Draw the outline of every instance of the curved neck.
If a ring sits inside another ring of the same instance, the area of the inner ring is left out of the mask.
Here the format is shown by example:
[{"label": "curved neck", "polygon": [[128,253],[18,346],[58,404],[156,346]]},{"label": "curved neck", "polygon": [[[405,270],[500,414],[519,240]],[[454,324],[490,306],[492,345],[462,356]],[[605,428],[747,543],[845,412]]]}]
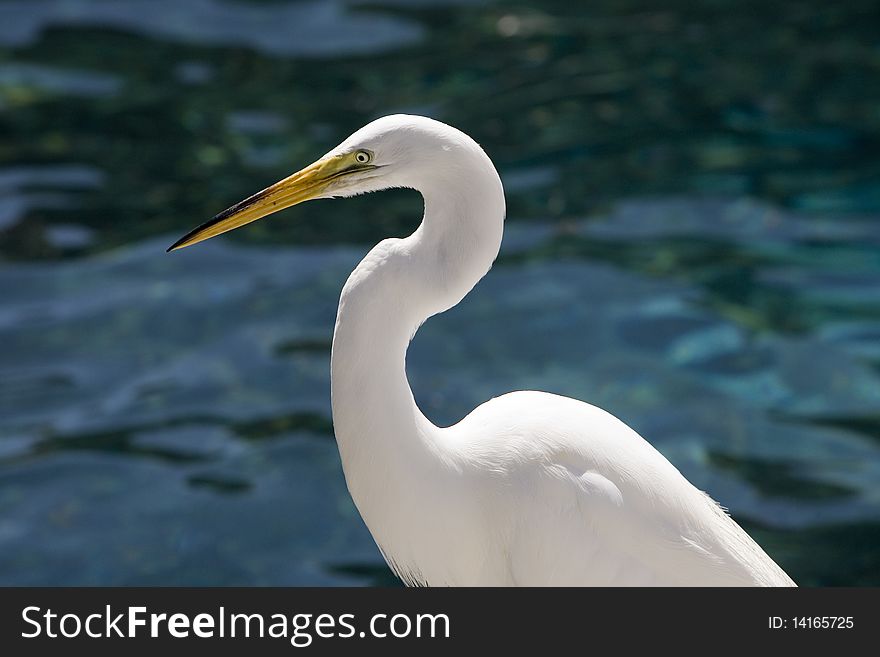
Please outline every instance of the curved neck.
[{"label": "curved neck", "polygon": [[[355,496],[373,481],[399,480],[401,472],[415,473],[422,458],[437,453],[438,430],[418,409],[406,376],[405,363],[408,344],[422,321],[457,304],[490,268],[500,248],[505,208],[501,182],[489,159],[481,151],[443,178],[417,187],[425,199],[425,213],[420,227],[408,238],[386,240],[374,247],[353,272],[342,290],[334,335],[331,364],[332,401],[334,426],[349,487]],[[370,463],[356,468],[347,466],[353,461],[365,459]]]}]

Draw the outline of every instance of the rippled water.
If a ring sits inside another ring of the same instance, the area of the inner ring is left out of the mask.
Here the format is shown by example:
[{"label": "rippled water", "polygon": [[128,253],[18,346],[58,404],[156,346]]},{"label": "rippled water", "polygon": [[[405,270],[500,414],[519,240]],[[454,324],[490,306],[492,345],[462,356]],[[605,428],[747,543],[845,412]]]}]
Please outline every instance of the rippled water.
[{"label": "rippled water", "polygon": [[0,2],[0,351],[0,584],[364,584],[393,581],[344,490],[329,414],[329,346],[338,292],[347,274],[376,239],[413,230],[419,218],[419,197],[405,191],[309,205],[172,256],[163,251],[172,240],[216,211],[306,163],[374,116],[400,110],[423,112],[462,127],[480,140],[500,167],[511,205],[500,262],[461,306],[425,324],[411,347],[408,369],[416,396],[428,417],[449,424],[492,395],[534,387],[590,400],[626,420],[731,512],[801,584],[880,584],[880,83],[880,55],[867,1],[832,8],[821,3],[681,3],[659,12],[644,3],[540,3],[540,9],[502,2],[210,0],[184,2],[32,0]]}]

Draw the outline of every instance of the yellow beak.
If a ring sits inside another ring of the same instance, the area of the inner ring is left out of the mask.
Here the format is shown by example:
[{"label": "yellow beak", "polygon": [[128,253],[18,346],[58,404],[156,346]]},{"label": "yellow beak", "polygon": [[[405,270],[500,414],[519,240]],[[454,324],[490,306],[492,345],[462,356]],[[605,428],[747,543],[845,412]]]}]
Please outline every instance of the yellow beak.
[{"label": "yellow beak", "polygon": [[344,175],[366,168],[374,168],[367,166],[359,166],[345,155],[335,155],[318,161],[229,208],[193,230],[169,247],[168,252],[189,246],[234,229],[286,208],[321,196],[332,181]]}]

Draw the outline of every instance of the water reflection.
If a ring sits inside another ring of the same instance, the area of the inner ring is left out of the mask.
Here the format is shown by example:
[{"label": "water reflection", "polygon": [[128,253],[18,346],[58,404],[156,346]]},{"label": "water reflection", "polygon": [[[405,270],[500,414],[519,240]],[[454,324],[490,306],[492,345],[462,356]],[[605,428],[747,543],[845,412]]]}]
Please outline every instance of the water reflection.
[{"label": "water reflection", "polygon": [[354,0],[308,0],[291,3],[224,0],[81,0],[25,0],[3,2],[0,6],[0,43],[11,46],[29,45],[37,41],[45,31],[55,26],[96,27],[122,30],[192,44],[250,47],[270,55],[297,56],[334,56],[375,52],[416,42],[422,34],[422,26],[406,19],[362,11],[351,11],[351,5],[361,4]]}]

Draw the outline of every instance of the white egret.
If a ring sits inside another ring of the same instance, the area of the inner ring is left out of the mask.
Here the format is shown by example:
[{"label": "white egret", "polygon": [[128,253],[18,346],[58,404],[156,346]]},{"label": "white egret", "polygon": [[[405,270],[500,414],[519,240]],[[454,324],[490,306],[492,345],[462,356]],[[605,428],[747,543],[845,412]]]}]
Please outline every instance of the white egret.
[{"label": "white egret", "polygon": [[394,115],[371,122],[313,164],[232,207],[179,240],[169,250],[186,247],[309,199],[348,196],[390,188],[412,188],[423,194],[425,210],[420,227],[407,238],[382,240],[357,266],[342,289],[332,346],[331,369],[333,423],[349,491],[389,566],[409,585],[735,585],[791,586],[795,583],[713,500],[692,485],[666,458],[623,422],[600,408],[566,397],[535,391],[512,392],[484,403],[454,426],[438,428],[416,406],[404,365],[409,342],[423,321],[456,305],[490,269],[501,244],[505,207],[502,183],[489,157],[471,137],[441,122],[418,116]]}]

